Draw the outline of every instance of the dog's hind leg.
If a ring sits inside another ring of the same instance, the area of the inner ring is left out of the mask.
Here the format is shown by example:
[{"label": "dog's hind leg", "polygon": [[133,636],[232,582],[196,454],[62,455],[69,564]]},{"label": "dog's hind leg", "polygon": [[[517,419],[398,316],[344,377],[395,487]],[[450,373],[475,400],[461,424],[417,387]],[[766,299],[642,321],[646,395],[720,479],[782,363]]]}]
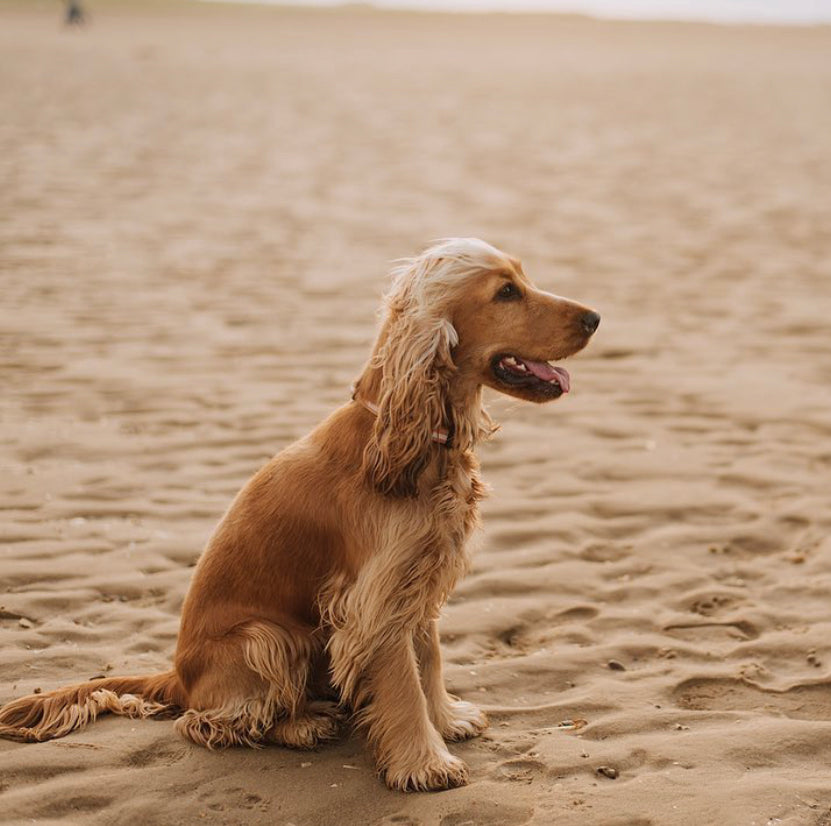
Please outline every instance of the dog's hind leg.
[{"label": "dog's hind leg", "polygon": [[320,645],[310,632],[291,630],[271,622],[256,620],[240,626],[222,640],[212,642],[209,651],[190,652],[190,657],[202,659],[207,665],[190,692],[191,706],[176,723],[177,731],[197,743],[212,748],[242,745],[258,747],[271,742],[299,748],[311,748],[320,741],[334,737],[338,727],[338,716],[333,703],[308,703],[307,682],[312,660]]}]

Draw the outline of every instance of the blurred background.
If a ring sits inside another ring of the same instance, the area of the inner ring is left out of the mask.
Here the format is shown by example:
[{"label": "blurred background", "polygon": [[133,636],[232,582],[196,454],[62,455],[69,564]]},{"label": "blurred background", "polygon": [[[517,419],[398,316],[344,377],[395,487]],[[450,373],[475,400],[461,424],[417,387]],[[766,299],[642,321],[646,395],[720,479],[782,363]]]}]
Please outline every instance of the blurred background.
[{"label": "blurred background", "polygon": [[[443,236],[477,235],[518,256],[537,285],[597,307],[604,321],[589,349],[569,363],[574,391],[561,402],[540,408],[487,398],[504,431],[480,452],[492,488],[476,567],[449,605],[442,626],[451,688],[495,708],[490,738],[459,749],[472,766],[474,786],[408,803],[405,812],[427,823],[596,823],[745,822],[826,823],[829,705],[831,408],[831,27],[831,3],[750,1],[429,2],[292,6],[150,0],[86,0],[70,23],[68,5],[44,0],[0,0],[0,646],[4,678],[0,700],[96,674],[166,669],[192,564],[231,498],[254,470],[345,400],[369,350],[390,261]],[[377,784],[363,749],[354,739],[310,759],[279,750],[221,761],[178,742],[167,725],[110,720],[80,735],[84,762],[61,741],[28,749],[0,742],[0,806],[11,815],[106,823],[209,822],[381,823],[404,805]],[[579,737],[555,728],[569,717],[589,720]],[[596,778],[602,764],[617,766],[620,779]]]}]

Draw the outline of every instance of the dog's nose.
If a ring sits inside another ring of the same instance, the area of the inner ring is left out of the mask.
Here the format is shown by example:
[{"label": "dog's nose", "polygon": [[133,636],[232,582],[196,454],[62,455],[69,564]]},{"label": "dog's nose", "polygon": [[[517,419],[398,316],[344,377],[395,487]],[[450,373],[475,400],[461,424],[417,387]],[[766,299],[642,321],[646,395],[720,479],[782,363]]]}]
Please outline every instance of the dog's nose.
[{"label": "dog's nose", "polygon": [[590,335],[594,333],[598,327],[601,319],[600,315],[593,311],[589,311],[582,316],[581,321],[581,325],[587,334]]}]

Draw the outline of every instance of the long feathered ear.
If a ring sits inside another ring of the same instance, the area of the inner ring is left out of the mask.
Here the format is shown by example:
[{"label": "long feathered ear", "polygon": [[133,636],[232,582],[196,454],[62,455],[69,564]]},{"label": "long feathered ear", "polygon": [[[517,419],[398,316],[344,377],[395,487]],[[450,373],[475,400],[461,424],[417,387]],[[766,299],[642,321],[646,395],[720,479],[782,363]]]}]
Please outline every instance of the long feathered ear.
[{"label": "long feathered ear", "polygon": [[373,366],[381,370],[379,409],[372,436],[364,453],[364,469],[373,486],[383,493],[396,496],[417,496],[418,479],[428,464],[433,450],[440,447],[433,439],[433,433],[447,426],[450,410],[447,398],[449,384],[455,370],[450,350],[457,344],[457,333],[449,320],[419,312],[419,306],[406,295],[393,296],[389,303],[389,314],[382,335],[383,339],[373,359]]}]

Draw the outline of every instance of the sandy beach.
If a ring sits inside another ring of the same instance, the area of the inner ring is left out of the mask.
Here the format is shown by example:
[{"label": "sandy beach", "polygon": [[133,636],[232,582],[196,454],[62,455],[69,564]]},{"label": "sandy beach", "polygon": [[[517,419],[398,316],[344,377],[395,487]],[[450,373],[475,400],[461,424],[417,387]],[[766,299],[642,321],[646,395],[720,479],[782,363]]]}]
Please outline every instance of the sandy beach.
[{"label": "sandy beach", "polygon": [[63,739],[29,746],[0,740],[0,823],[478,826],[487,824],[581,826],[830,826],[831,810],[831,29],[600,22],[578,17],[383,13],[360,8],[325,11],[214,5],[99,3],[83,31],[63,30],[58,3],[2,4],[0,20],[0,701],[94,677],[166,670],[174,646],[180,609],[196,558],[234,494],[255,470],[347,398],[373,339],[389,261],[448,235],[480,236],[518,256],[537,285],[597,307],[604,321],[589,349],[569,362],[573,393],[544,408],[488,396],[488,408],[503,428],[479,453],[491,489],[474,567],[445,609],[442,638],[450,689],[488,709],[492,727],[480,739],[451,748],[471,765],[471,785],[439,794],[402,795],[382,786],[359,733],[312,753],[275,748],[211,753],[177,737],[170,722],[109,718]]}]

